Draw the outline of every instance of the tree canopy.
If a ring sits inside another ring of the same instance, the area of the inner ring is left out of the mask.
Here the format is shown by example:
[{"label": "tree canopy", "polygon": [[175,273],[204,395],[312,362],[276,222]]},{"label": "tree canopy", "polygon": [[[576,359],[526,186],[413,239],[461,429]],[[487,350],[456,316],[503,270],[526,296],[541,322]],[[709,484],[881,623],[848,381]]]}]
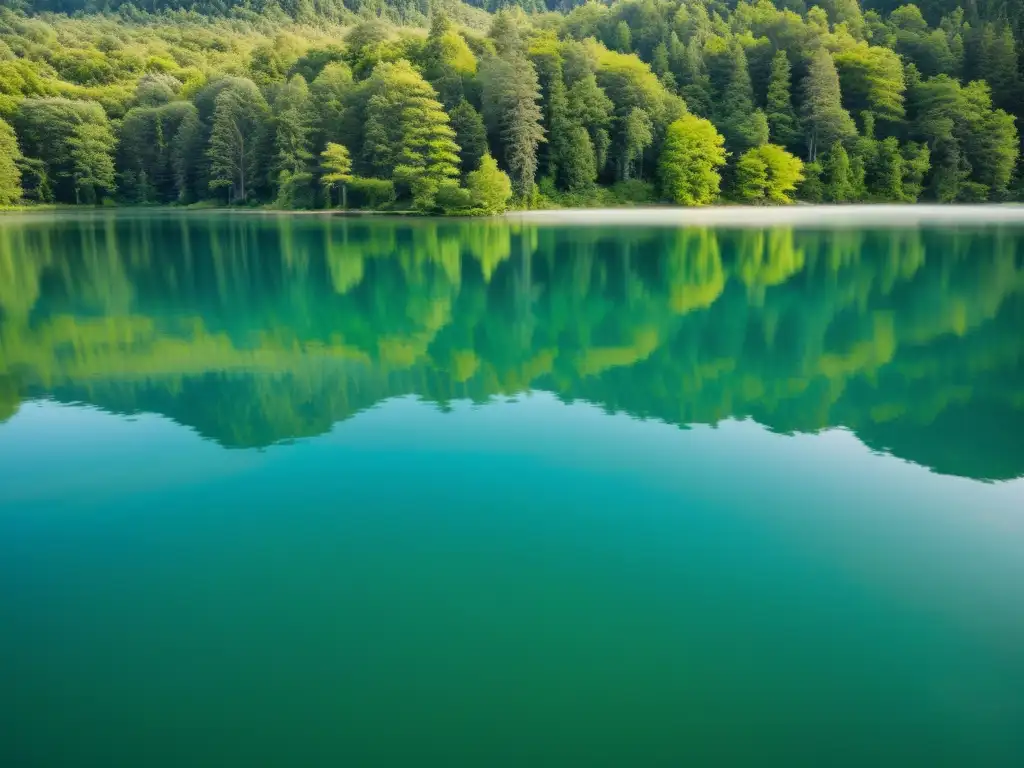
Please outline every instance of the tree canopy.
[{"label": "tree canopy", "polygon": [[[309,208],[328,206],[333,186],[320,159],[331,143],[350,152],[352,203],[439,212],[471,197],[468,180],[489,154],[511,181],[516,206],[690,201],[678,179],[718,173],[726,182],[710,198],[782,203],[791,199],[861,201],[995,201],[1021,198],[1018,118],[1024,115],[1024,84],[1019,65],[1022,29],[1011,6],[986,4],[961,7],[946,0],[919,7],[884,1],[829,0],[820,7],[770,0],[722,4],[704,0],[617,0],[610,5],[536,0],[433,6],[383,0],[372,17],[355,15],[341,0],[253,0],[224,2],[153,0],[140,7],[117,0],[27,0],[0,10],[0,122],[0,147],[0,200],[75,204],[198,202]],[[687,141],[712,134],[687,117],[706,119],[724,140],[725,162],[683,169],[677,160]],[[797,168],[769,145],[807,160],[798,188],[772,192],[760,167]]]}]

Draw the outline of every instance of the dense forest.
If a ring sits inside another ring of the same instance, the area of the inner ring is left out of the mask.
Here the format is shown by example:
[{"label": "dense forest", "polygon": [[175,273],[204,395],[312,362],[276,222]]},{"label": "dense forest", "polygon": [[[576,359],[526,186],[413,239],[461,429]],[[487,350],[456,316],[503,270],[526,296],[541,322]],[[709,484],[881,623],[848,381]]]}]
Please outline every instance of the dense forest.
[{"label": "dense forest", "polygon": [[19,216],[0,230],[0,422],[14,414],[22,400],[44,397],[97,406],[120,413],[162,413],[229,447],[252,447],[327,432],[333,424],[390,397],[413,394],[445,408],[454,401],[542,391],[619,412],[681,425],[750,418],[783,433],[848,427],[870,446],[945,472],[977,478],[1011,478],[1024,474],[1024,270],[1020,238],[1007,229],[772,230],[691,228],[532,227],[508,222],[418,219],[400,225],[363,218],[196,215]]},{"label": "dense forest", "polygon": [[501,212],[504,208],[663,203],[681,204],[891,201],[979,202],[1017,199],[1018,120],[1024,109],[1019,49],[1024,15],[1009,2],[972,2],[965,8],[940,0],[898,6],[885,0],[827,0],[810,8],[801,0],[726,3],[712,0],[624,0],[613,4],[498,0],[468,5],[422,0],[161,0],[16,0],[0,11],[0,204],[232,204],[301,208],[346,207],[468,214]]}]

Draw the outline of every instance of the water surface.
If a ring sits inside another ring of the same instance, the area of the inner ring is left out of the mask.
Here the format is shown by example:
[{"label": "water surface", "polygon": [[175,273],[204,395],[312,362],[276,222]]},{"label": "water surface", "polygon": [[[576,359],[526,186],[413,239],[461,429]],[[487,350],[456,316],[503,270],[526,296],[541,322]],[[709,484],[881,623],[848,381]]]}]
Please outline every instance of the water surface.
[{"label": "water surface", "polygon": [[881,229],[566,228],[525,223],[354,220],[199,213],[0,218],[0,764],[14,766],[765,766],[1015,766],[1024,761],[1024,230],[1008,226]]}]

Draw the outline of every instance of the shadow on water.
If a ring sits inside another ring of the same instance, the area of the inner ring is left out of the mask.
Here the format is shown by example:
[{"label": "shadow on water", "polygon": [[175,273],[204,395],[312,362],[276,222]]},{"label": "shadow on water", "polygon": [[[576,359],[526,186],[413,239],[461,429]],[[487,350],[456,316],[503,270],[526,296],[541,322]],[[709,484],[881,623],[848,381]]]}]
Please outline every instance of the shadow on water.
[{"label": "shadow on water", "polygon": [[585,400],[609,410],[684,426],[745,417],[787,434],[845,426],[869,446],[945,473],[990,480],[1024,476],[1024,230],[1005,228],[860,229],[563,228],[491,221],[385,221],[190,214],[5,219],[0,224],[0,421],[11,417],[26,398],[84,402],[115,413],[158,412],[229,448],[250,448],[317,434],[388,397],[413,394],[444,408],[452,401],[545,390],[567,401]]}]

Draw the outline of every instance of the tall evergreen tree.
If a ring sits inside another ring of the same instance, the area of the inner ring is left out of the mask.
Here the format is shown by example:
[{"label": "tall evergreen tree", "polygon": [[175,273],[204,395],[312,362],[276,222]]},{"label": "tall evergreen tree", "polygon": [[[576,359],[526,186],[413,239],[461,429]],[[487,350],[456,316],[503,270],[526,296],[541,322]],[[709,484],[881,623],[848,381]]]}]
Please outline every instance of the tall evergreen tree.
[{"label": "tall evergreen tree", "polygon": [[227,188],[229,202],[245,202],[249,197],[260,163],[258,151],[267,126],[269,108],[259,91],[251,83],[237,87],[227,87],[216,96],[208,155],[210,160],[210,185],[212,189]]},{"label": "tall evergreen tree", "polygon": [[832,58],[827,49],[820,47],[813,54],[804,83],[804,97],[803,114],[807,139],[808,160],[813,163],[823,147],[831,147],[835,142],[856,135],[856,128],[850,115],[842,106],[839,79]]},{"label": "tall evergreen tree", "polygon": [[315,116],[306,82],[301,75],[294,75],[279,91],[274,103],[274,141],[275,159],[274,166],[277,175],[278,191],[278,204],[284,207],[307,207],[311,202],[311,186],[312,182],[311,163],[313,157],[311,138]]},{"label": "tall evergreen tree", "polygon": [[513,46],[505,44],[503,54],[486,59],[481,68],[483,111],[484,118],[494,138],[494,144],[500,147],[516,194],[526,198],[532,193],[538,164],[538,146],[544,139],[539,84],[534,64]]},{"label": "tall evergreen tree", "polygon": [[829,202],[842,203],[852,202],[856,200],[856,191],[848,153],[840,142],[835,142],[824,157],[823,166],[823,180],[826,198]]},{"label": "tall evergreen tree", "polygon": [[488,150],[486,130],[482,116],[468,101],[462,100],[451,112],[450,116],[452,128],[455,132],[455,140],[461,149],[459,153],[461,168],[464,174],[472,172],[479,168],[480,160]]},{"label": "tall evergreen tree", "polygon": [[735,41],[724,55],[724,74],[713,110],[715,123],[724,137],[729,151],[737,154],[768,141],[768,126],[762,113],[754,108],[753,92],[746,58],[743,47]]},{"label": "tall evergreen tree", "polygon": [[799,125],[792,105],[791,86],[791,67],[786,52],[780,48],[773,56],[766,99],[766,114],[769,125],[770,138],[776,144],[787,148],[796,146],[800,138]]}]

